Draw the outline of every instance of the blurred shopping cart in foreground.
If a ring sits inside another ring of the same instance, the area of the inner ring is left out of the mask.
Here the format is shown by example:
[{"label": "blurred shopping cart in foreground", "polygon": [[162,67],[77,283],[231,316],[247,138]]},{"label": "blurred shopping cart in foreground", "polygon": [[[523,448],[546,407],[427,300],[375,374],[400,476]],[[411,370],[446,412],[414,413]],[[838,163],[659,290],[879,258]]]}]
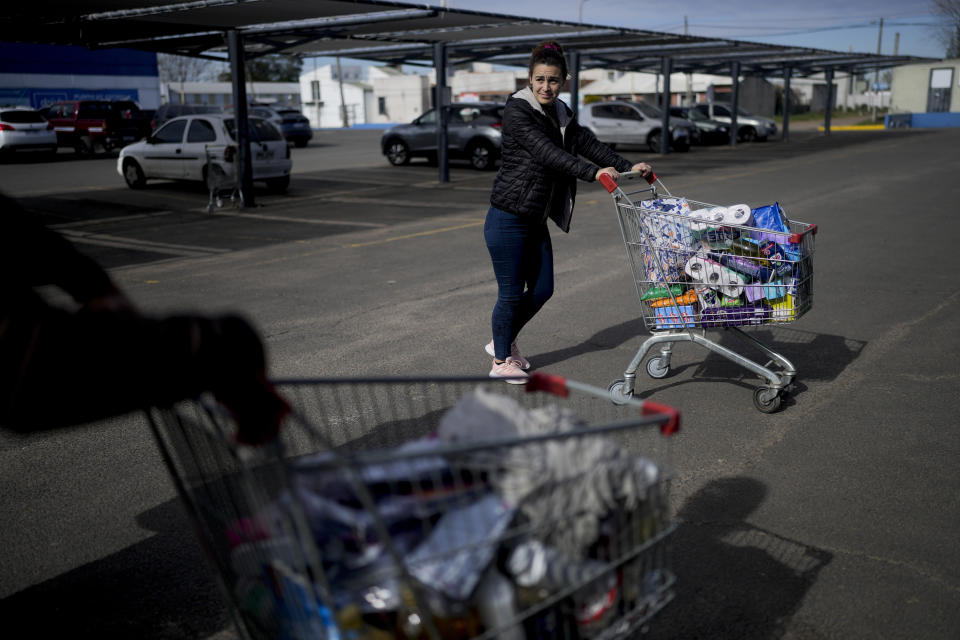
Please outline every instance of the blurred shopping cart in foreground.
[{"label": "blurred shopping cart in foreground", "polygon": [[149,412],[154,433],[241,632],[248,638],[625,638],[635,636],[675,594],[668,543],[675,528],[669,504],[671,435],[679,428],[679,414],[671,408],[628,398],[623,406],[612,405],[605,390],[537,373],[522,387],[473,378],[290,380],[277,385],[294,408],[277,441],[257,448],[235,444],[232,419],[211,400],[201,399]]}]

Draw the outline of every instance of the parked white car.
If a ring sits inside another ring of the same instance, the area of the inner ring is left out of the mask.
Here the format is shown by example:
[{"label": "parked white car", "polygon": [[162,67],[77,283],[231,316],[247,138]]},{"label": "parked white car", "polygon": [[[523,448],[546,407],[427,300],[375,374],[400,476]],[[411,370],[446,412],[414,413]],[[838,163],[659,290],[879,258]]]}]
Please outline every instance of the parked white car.
[{"label": "parked white car", "polygon": [[4,153],[18,151],[37,151],[53,154],[57,152],[57,136],[53,126],[37,111],[30,108],[13,106],[15,107],[0,107],[0,152]]},{"label": "parked white car", "polygon": [[[124,147],[118,156],[117,171],[132,189],[142,188],[148,179],[163,179],[208,181],[208,173],[214,171],[237,175],[237,154],[234,117],[218,114],[199,114],[172,118],[146,139]],[[250,117],[249,132],[253,177],[254,181],[263,181],[272,191],[283,192],[288,188],[292,163],[289,145],[277,128],[265,119]]]},{"label": "parked white car", "polygon": [[[586,105],[578,116],[580,124],[592,131],[599,140],[612,148],[619,144],[646,145],[650,151],[656,153],[660,151],[662,123],[662,113],[659,108],[643,102],[625,101],[606,101]],[[696,134],[696,127],[686,120],[672,119],[670,128],[671,132],[671,147],[678,151],[688,151],[692,141],[691,136]]]}]

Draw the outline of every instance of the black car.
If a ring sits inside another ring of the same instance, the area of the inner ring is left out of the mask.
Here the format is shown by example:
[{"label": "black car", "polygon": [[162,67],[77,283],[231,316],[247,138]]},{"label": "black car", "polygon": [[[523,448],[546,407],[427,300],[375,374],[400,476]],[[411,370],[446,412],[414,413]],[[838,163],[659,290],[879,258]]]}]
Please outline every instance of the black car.
[{"label": "black car", "polygon": [[313,137],[313,134],[309,119],[302,114],[299,110],[289,107],[274,107],[274,111],[280,115],[282,119],[279,125],[286,139],[291,142],[297,147],[305,147]]},{"label": "black car", "polygon": [[670,107],[671,116],[684,118],[693,123],[696,127],[700,134],[698,142],[701,144],[721,144],[729,142],[729,124],[712,120],[696,109],[688,107]]}]

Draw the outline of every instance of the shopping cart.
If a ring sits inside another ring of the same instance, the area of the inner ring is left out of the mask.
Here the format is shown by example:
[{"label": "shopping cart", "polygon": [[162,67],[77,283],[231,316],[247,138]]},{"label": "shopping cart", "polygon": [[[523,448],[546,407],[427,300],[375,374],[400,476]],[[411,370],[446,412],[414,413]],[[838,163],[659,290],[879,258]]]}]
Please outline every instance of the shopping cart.
[{"label": "shopping cart", "polygon": [[[765,211],[780,220],[780,231],[752,226],[754,212],[744,205],[728,208],[674,196],[654,174],[645,181],[637,171],[620,174],[619,182],[602,175],[601,183],[612,194],[645,323],[652,334],[642,344],[621,379],[613,381],[608,389],[613,402],[622,402],[634,395],[637,371],[649,350],[659,345],[661,351],[646,362],[646,372],[653,378],[662,378],[669,374],[673,345],[678,342],[692,342],[722,356],[762,377],[764,385],[756,388],[753,397],[755,408],[768,414],[779,410],[783,395],[797,373],[790,361],[739,327],[793,322],[811,309],[813,298],[813,265],[815,225],[784,219],[777,204]],[[771,359],[763,365],[706,337],[706,329],[724,329],[754,346]]]},{"label": "shopping cart", "polygon": [[234,147],[226,145],[205,145],[205,162],[204,175],[209,192],[208,213],[213,213],[215,209],[223,206],[226,197],[233,206],[239,205],[240,186],[237,163],[230,155]]},{"label": "shopping cart", "polygon": [[[229,604],[238,632],[246,638],[318,639],[453,638],[630,638],[675,596],[668,541],[675,528],[669,504],[671,442],[680,418],[673,408],[629,399],[624,407],[610,404],[605,390],[535,373],[522,388],[483,378],[290,380],[277,385],[295,409],[275,442],[257,448],[237,445],[230,416],[209,398],[149,411],[151,426],[205,552]],[[604,421],[580,419],[604,414]]]}]

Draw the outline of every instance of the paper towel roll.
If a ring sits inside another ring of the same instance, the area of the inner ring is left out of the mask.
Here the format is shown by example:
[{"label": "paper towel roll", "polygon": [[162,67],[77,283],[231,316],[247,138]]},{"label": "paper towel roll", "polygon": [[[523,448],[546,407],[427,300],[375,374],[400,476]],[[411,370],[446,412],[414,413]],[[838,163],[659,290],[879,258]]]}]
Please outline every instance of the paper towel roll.
[{"label": "paper towel roll", "polygon": [[728,214],[728,210],[726,207],[718,206],[708,209],[708,215],[707,220],[720,223],[724,222],[726,217]]},{"label": "paper towel roll", "polygon": [[723,220],[724,224],[741,225],[750,225],[752,221],[752,211],[748,205],[744,204],[739,204],[726,207]]},{"label": "paper towel roll", "polygon": [[735,298],[742,294],[746,283],[745,279],[739,274],[714,261],[701,256],[694,256],[688,260],[683,270],[696,282],[710,287],[729,297]]}]

